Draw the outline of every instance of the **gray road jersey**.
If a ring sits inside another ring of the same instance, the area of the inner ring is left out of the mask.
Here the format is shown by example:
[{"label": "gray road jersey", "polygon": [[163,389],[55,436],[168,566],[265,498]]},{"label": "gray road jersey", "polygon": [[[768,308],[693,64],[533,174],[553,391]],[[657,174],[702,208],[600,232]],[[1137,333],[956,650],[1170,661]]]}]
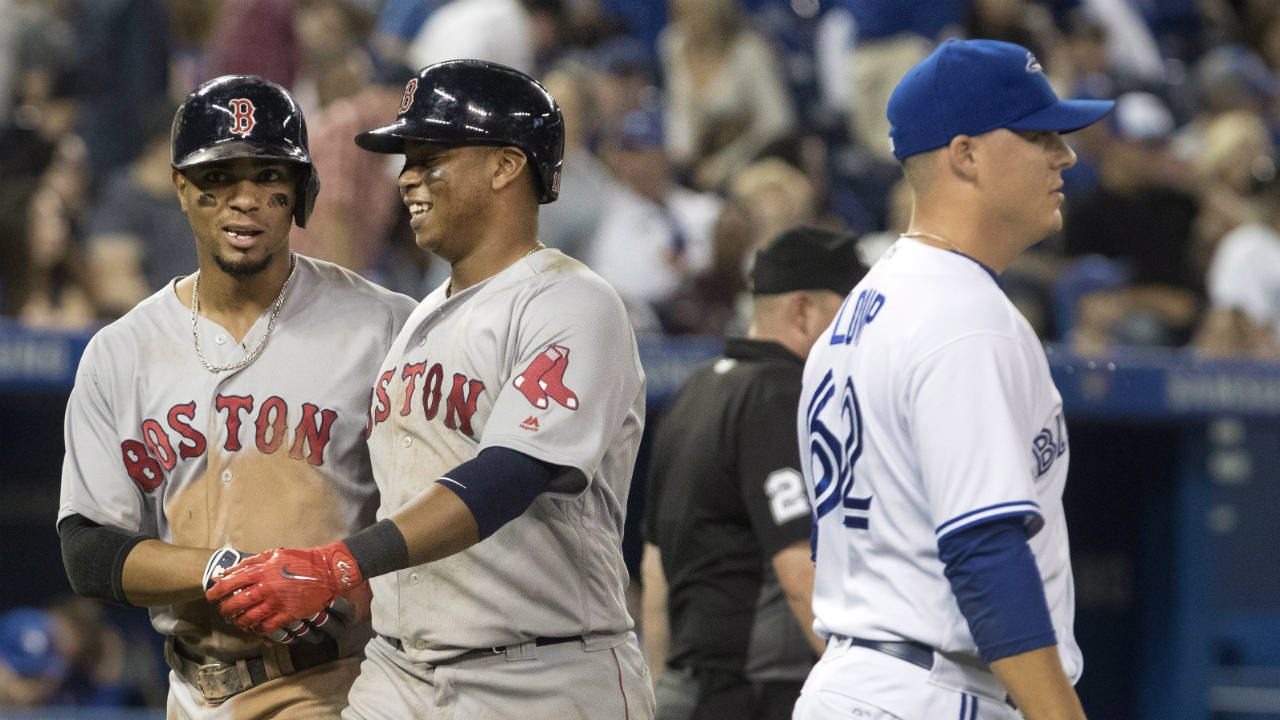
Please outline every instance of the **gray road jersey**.
[{"label": "gray road jersey", "polygon": [[[213,374],[201,364],[194,349],[189,308],[179,301],[171,284],[93,336],[82,358],[66,411],[64,461],[59,520],[74,513],[130,533],[149,534],[176,545],[214,548],[228,545],[250,553],[281,546],[306,547],[337,540],[372,522],[377,500],[365,441],[369,389],[387,348],[416,303],[410,298],[384,290],[335,265],[300,256],[273,334],[261,355],[244,369]],[[223,623],[215,607],[202,601],[151,608],[152,621],[158,632],[180,636],[193,648],[222,655],[248,654],[262,642]],[[202,316],[199,321],[200,346],[211,363],[224,366],[241,358],[244,352],[222,327]],[[266,330],[269,309],[244,337],[243,345],[252,349]]]},{"label": "gray road jersey", "polygon": [[643,424],[644,382],[634,336],[620,299],[610,286],[579,262],[549,248],[527,256],[488,280],[447,298],[444,285],[430,294],[411,316],[387,357],[373,395],[370,452],[382,501],[379,518],[393,514],[440,477],[488,446],[504,446],[555,464],[579,469],[587,487],[556,486],[539,496],[525,513],[470,549],[440,561],[373,578],[375,631],[401,640],[413,660],[438,660],[465,649],[514,644],[533,637],[622,632],[632,626],[623,601],[627,575],[620,547],[627,496]]}]

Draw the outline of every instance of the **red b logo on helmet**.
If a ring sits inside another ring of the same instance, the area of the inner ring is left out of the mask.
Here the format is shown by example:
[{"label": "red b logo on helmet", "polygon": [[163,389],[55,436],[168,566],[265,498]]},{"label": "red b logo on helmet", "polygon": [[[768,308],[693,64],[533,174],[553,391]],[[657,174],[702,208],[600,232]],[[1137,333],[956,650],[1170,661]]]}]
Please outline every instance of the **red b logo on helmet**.
[{"label": "red b logo on helmet", "polygon": [[230,133],[244,136],[249,134],[256,124],[254,116],[255,107],[249,99],[239,98],[230,100],[228,104],[232,111],[232,125],[230,129]]},{"label": "red b logo on helmet", "polygon": [[413,78],[408,81],[399,107],[398,114],[403,114],[409,109],[413,102],[418,84],[418,78]]}]

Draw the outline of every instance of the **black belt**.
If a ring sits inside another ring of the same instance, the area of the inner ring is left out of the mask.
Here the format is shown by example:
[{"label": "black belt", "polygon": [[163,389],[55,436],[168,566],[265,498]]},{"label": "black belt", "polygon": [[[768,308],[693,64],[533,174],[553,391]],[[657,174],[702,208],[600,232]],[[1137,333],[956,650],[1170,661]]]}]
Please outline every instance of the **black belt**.
[{"label": "black belt", "polygon": [[290,667],[284,667],[268,649],[266,654],[233,660],[203,662],[184,649],[174,637],[168,636],[165,643],[164,654],[167,663],[178,675],[197,688],[210,702],[218,702],[270,680],[314,667],[338,659],[339,655],[336,639],[328,638],[319,643],[300,641],[287,646]]},{"label": "black belt", "polygon": [[[934,651],[930,646],[914,641],[880,641],[849,637],[837,635],[832,635],[832,639],[847,640],[851,646],[861,647],[877,651],[897,658],[913,664],[926,670],[932,670]],[[1009,706],[1016,709],[1013,699],[1006,695],[1004,702]]]},{"label": "black belt", "polygon": [[926,670],[931,670],[933,663],[933,649],[927,645],[913,641],[881,641],[856,638],[848,638],[841,636],[832,636],[836,638],[848,640],[850,645],[869,649],[893,656],[918,666]]},{"label": "black belt", "polygon": [[[505,653],[511,646],[497,646],[493,647],[468,650],[458,655],[432,663],[436,665],[451,664],[473,659],[498,655]],[[533,639],[535,647],[541,647],[584,640],[583,636],[570,636],[550,637],[540,636]],[[383,639],[394,647],[397,651],[404,652],[404,643],[398,638],[380,635]]]}]

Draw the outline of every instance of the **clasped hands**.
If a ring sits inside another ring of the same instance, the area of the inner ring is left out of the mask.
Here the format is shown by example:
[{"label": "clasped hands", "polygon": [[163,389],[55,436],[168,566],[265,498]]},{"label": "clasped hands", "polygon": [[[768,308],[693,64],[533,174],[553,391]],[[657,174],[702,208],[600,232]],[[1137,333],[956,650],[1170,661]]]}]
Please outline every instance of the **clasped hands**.
[{"label": "clasped hands", "polygon": [[205,598],[215,604],[226,620],[244,631],[266,636],[275,642],[290,643],[304,637],[318,641],[322,638],[312,631],[319,630],[328,635],[336,635],[360,614],[358,607],[367,611],[371,594],[359,568],[345,544],[339,541],[325,546],[305,549],[273,549],[248,557],[228,548],[215,552],[205,570]]}]

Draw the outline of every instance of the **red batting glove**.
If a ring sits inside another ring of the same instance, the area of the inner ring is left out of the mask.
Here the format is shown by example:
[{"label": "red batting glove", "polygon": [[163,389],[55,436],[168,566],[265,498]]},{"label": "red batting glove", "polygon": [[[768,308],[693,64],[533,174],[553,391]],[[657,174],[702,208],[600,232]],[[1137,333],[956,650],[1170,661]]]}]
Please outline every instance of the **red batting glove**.
[{"label": "red batting glove", "polygon": [[326,608],[337,595],[345,593],[364,582],[363,576],[346,545],[339,541],[322,547],[306,549],[277,549],[264,552],[243,561],[225,574],[206,593],[206,599],[219,605],[220,612],[231,622],[246,631],[267,635],[305,618],[310,618]]}]

